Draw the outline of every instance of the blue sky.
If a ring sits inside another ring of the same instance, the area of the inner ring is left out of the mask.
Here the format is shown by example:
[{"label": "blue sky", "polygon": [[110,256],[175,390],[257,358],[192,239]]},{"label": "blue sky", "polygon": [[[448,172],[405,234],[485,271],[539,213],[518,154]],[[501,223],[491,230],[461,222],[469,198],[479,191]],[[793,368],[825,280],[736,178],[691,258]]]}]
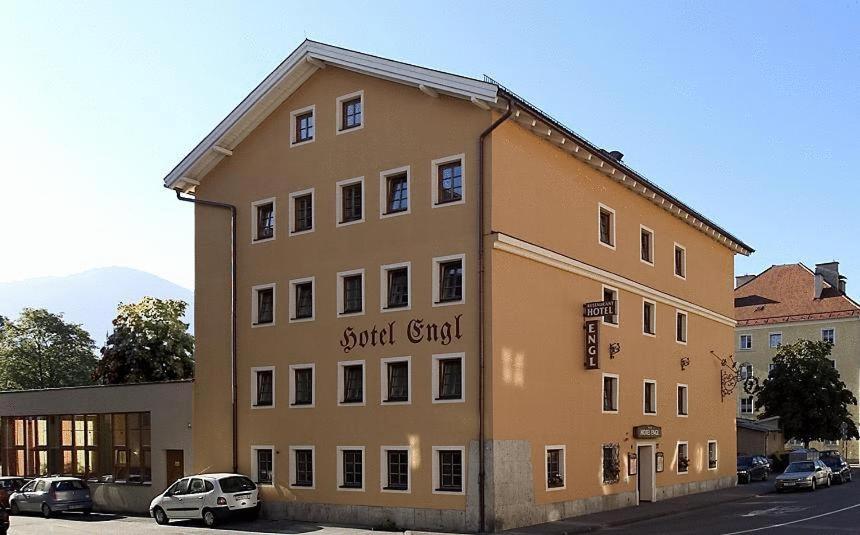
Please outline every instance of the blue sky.
[{"label": "blue sky", "polygon": [[0,49],[5,50],[0,68],[0,147],[5,161],[0,178],[0,223],[4,232],[0,281],[71,273],[98,266],[124,265],[149,271],[189,287],[193,284],[192,210],[161,187],[161,178],[305,37],[464,75],[489,74],[602,147],[624,151],[626,162],[757,249],[751,258],[737,257],[737,272],[758,272],[774,263],[840,261],[851,291],[860,281],[860,177],[854,165],[860,152],[860,5],[857,1],[805,2],[603,2],[515,3],[461,2],[37,2],[0,0]]}]

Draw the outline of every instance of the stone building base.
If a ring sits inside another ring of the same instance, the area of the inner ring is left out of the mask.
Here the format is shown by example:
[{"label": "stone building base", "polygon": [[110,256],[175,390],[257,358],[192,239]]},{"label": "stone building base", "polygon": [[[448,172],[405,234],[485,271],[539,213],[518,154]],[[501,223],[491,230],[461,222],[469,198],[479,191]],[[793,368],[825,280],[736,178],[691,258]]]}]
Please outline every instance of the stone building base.
[{"label": "stone building base", "polygon": [[313,522],[366,526],[370,528],[392,531],[409,530],[437,531],[463,533],[476,531],[476,527],[466,522],[466,512],[462,510],[444,510],[417,508],[365,506],[295,502],[264,502],[262,512],[263,517],[270,519],[284,519]]}]

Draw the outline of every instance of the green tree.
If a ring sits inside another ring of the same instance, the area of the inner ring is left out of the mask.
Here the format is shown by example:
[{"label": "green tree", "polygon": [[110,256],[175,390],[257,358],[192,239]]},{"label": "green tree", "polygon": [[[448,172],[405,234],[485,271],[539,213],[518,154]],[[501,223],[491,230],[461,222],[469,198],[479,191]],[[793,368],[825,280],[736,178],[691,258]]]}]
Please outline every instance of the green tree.
[{"label": "green tree", "polygon": [[811,440],[838,440],[843,438],[843,427],[846,433],[845,438],[858,438],[858,430],[850,415],[848,405],[857,405],[857,400],[841,379],[833,361],[829,358],[832,346],[829,342],[800,340],[792,344],[781,346],[773,361],[774,367],[762,384],[754,389],[759,406],[764,407],[760,418],[778,416],[786,437],[801,440],[807,448]]},{"label": "green tree", "polygon": [[44,309],[25,308],[15,321],[0,317],[0,388],[8,390],[50,388],[92,384],[92,375],[97,363],[94,341],[80,325],[69,323],[63,320],[62,314],[53,314]]},{"label": "green tree", "polygon": [[102,357],[98,364],[94,378],[102,384],[114,384],[161,381],[192,378],[194,366],[193,354],[194,348],[194,338],[188,331],[189,325],[181,320],[188,305],[184,301],[171,299],[165,300],[145,296],[139,303],[118,305],[117,315],[113,322],[113,330],[101,351]]}]

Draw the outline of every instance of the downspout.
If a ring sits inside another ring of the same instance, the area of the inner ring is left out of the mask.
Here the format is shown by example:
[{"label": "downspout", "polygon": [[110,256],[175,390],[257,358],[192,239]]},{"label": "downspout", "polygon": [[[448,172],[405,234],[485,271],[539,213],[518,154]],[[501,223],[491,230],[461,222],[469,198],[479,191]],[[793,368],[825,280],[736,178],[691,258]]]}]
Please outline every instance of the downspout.
[{"label": "downspout", "polygon": [[230,204],[200,199],[193,197],[182,197],[180,189],[176,188],[175,192],[178,200],[186,202],[230,210],[231,218],[231,379],[232,394],[231,398],[232,410],[232,473],[238,473],[238,437],[237,388],[237,271],[236,230],[236,207]]},{"label": "downspout", "polygon": [[478,240],[478,291],[479,313],[478,329],[479,349],[479,382],[478,386],[479,412],[479,474],[478,478],[479,502],[479,532],[485,532],[485,429],[484,421],[485,409],[485,362],[484,353],[485,349],[484,336],[484,238],[485,234],[484,209],[484,141],[498,126],[510,117],[513,111],[513,102],[507,98],[507,111],[480,134],[478,145],[478,193],[477,197],[479,202],[478,211],[478,227],[479,231]]}]

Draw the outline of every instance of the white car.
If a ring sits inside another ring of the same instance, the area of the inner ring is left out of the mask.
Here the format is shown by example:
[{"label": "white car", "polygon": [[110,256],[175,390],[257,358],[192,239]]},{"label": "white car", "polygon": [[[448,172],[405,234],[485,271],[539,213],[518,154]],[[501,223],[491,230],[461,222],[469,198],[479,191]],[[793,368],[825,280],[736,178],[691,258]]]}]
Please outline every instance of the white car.
[{"label": "white car", "polygon": [[168,524],[171,520],[184,519],[202,519],[206,526],[213,527],[220,521],[230,516],[242,514],[254,519],[258,515],[261,503],[258,498],[258,490],[256,484],[249,478],[243,475],[227,473],[216,473],[184,477],[178,480],[165,491],[153,499],[150,505],[150,514],[158,524]]}]

